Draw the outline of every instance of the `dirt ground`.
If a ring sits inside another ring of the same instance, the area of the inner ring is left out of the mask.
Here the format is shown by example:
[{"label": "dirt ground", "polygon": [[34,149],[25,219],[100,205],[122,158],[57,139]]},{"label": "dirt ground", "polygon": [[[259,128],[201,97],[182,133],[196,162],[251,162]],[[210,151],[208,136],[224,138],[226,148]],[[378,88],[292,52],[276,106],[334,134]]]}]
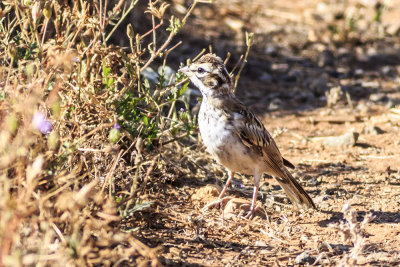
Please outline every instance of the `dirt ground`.
[{"label": "dirt ground", "polygon": [[[187,146],[182,154],[182,162],[186,162],[187,170],[179,170],[179,175],[146,197],[155,201],[154,210],[142,213],[139,238],[147,245],[158,248],[162,263],[169,266],[194,266],[289,265],[304,264],[327,265],[367,265],[394,266],[400,264],[400,161],[399,157],[400,97],[400,59],[399,20],[395,18],[400,10],[398,1],[384,1],[382,17],[374,20],[380,7],[377,1],[322,2],[310,0],[306,1],[269,1],[268,5],[260,1],[253,1],[246,6],[240,1],[216,1],[214,6],[202,5],[188,22],[186,33],[180,36],[185,42],[180,48],[178,61],[194,55],[211,44],[215,52],[223,57],[230,51],[231,59],[228,64],[230,70],[245,48],[243,32],[247,30],[257,34],[246,66],[242,73],[237,95],[257,113],[267,128],[275,137],[282,154],[297,166],[293,173],[313,198],[319,210],[298,212],[287,202],[287,198],[274,179],[264,176],[257,203],[265,212],[251,221],[240,217],[241,205],[251,202],[252,177],[237,175],[227,194],[233,198],[221,209],[202,210],[206,204],[216,199],[227,177],[225,170],[214,162],[199,141]],[[170,144],[174,149],[183,150],[178,144]]]},{"label": "dirt ground", "polygon": [[[218,186],[223,186],[223,182],[218,178],[227,176],[217,167],[218,171],[216,175],[208,174],[213,177],[206,181],[200,177],[188,177],[177,180],[166,189],[166,194],[157,199],[158,211],[148,222],[142,233],[145,241],[153,247],[160,246],[163,260],[166,265],[214,266],[227,265],[293,265],[298,255],[304,252],[309,254],[310,263],[333,265],[339,263],[353,248],[352,242],[343,240],[343,234],[329,225],[343,221],[342,206],[348,202],[356,213],[358,222],[362,221],[366,214],[371,213],[373,218],[359,234],[364,240],[362,251],[356,257],[358,264],[386,265],[396,265],[400,263],[400,214],[398,210],[400,202],[399,193],[400,181],[398,151],[398,133],[399,115],[381,109],[373,115],[360,115],[359,121],[352,121],[348,115],[342,115],[343,122],[326,122],[326,116],[320,116],[327,110],[323,109],[291,115],[277,116],[273,114],[266,115],[264,121],[271,131],[285,125],[285,131],[276,138],[284,155],[297,165],[295,174],[313,198],[319,210],[298,213],[289,205],[285,205],[285,195],[273,179],[265,179],[262,185],[258,203],[266,210],[267,218],[257,217],[251,221],[240,218],[240,209],[229,206],[251,202],[252,182],[249,176],[234,182],[235,187],[228,191],[228,195],[234,198],[223,210],[202,211],[202,207],[216,198],[218,194]],[[340,134],[347,131],[357,131],[361,133],[355,146],[343,148],[324,148],[319,140],[315,142],[311,133],[320,133],[324,135]],[[381,134],[365,132],[371,124],[385,131]],[[347,109],[338,109],[334,112],[348,114]],[[203,160],[211,160],[205,153]]]}]

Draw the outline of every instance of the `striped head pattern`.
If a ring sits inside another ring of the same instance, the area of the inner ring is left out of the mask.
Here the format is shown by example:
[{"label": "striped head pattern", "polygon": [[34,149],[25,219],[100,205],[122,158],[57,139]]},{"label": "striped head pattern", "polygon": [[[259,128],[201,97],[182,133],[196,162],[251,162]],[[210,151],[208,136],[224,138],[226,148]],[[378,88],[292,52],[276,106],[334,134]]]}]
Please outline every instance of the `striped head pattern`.
[{"label": "striped head pattern", "polygon": [[222,59],[214,54],[209,53],[203,56],[199,59],[190,65],[180,69],[179,71],[187,75],[189,79],[193,82],[195,86],[199,88],[202,93],[204,97],[215,96],[232,93],[232,84],[231,79],[227,70],[223,63]]}]

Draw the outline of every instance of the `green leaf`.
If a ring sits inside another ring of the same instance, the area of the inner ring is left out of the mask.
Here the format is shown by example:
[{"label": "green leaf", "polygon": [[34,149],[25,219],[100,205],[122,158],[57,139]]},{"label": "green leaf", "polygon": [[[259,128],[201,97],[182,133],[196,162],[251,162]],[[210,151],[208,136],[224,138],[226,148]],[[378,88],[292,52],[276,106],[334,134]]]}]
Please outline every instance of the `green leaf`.
[{"label": "green leaf", "polygon": [[190,82],[185,83],[179,90],[178,93],[178,97],[182,96],[186,91]]},{"label": "green leaf", "polygon": [[107,67],[104,65],[103,68],[103,75],[104,77],[108,77],[111,71],[111,68]]},{"label": "green leaf", "polygon": [[106,83],[107,87],[110,87],[114,82],[114,78],[110,78],[108,79],[107,79]]},{"label": "green leaf", "polygon": [[175,34],[183,27],[185,23],[178,18],[172,16],[170,20],[170,25],[168,26],[167,31],[173,32]]},{"label": "green leaf", "polygon": [[150,84],[147,78],[144,78],[143,87],[147,89],[147,90],[150,89]]},{"label": "green leaf", "polygon": [[127,212],[127,215],[131,215],[136,212],[139,211],[143,211],[148,209],[156,202],[152,201],[147,202],[141,203],[135,205],[131,210],[130,208]]},{"label": "green leaf", "polygon": [[149,125],[148,118],[147,116],[143,116],[142,119],[143,123],[147,126]]}]

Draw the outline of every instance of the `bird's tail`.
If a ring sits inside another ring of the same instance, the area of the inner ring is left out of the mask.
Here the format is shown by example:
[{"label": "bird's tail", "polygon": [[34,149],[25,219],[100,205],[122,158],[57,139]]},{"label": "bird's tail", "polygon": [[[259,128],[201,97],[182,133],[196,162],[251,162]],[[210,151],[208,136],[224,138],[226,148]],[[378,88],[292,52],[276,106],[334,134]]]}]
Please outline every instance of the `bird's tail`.
[{"label": "bird's tail", "polygon": [[312,208],[316,209],[316,207],[313,201],[306,191],[303,188],[295,179],[287,169],[285,168],[283,173],[285,177],[277,178],[277,179],[279,183],[286,193],[293,204],[297,206],[299,208]]}]

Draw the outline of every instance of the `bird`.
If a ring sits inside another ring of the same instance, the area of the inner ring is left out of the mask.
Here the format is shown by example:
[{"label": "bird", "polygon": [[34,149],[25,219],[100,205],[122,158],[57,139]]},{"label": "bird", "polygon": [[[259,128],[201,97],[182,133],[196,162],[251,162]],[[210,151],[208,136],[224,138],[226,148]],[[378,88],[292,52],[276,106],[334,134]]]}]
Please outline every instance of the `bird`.
[{"label": "bird", "polygon": [[231,78],[221,58],[209,52],[187,66],[180,68],[179,72],[185,74],[196,87],[201,91],[202,97],[198,118],[199,130],[204,144],[214,159],[228,170],[228,179],[218,198],[220,205],[235,174],[239,173],[253,176],[254,187],[252,200],[249,211],[245,217],[249,219],[253,218],[257,210],[256,203],[261,178],[263,173],[273,176],[284,190],[292,203],[300,209],[316,208],[312,199],[289,171],[288,168],[294,168],[294,164],[283,158],[274,139],[261,122],[235,95]]}]

